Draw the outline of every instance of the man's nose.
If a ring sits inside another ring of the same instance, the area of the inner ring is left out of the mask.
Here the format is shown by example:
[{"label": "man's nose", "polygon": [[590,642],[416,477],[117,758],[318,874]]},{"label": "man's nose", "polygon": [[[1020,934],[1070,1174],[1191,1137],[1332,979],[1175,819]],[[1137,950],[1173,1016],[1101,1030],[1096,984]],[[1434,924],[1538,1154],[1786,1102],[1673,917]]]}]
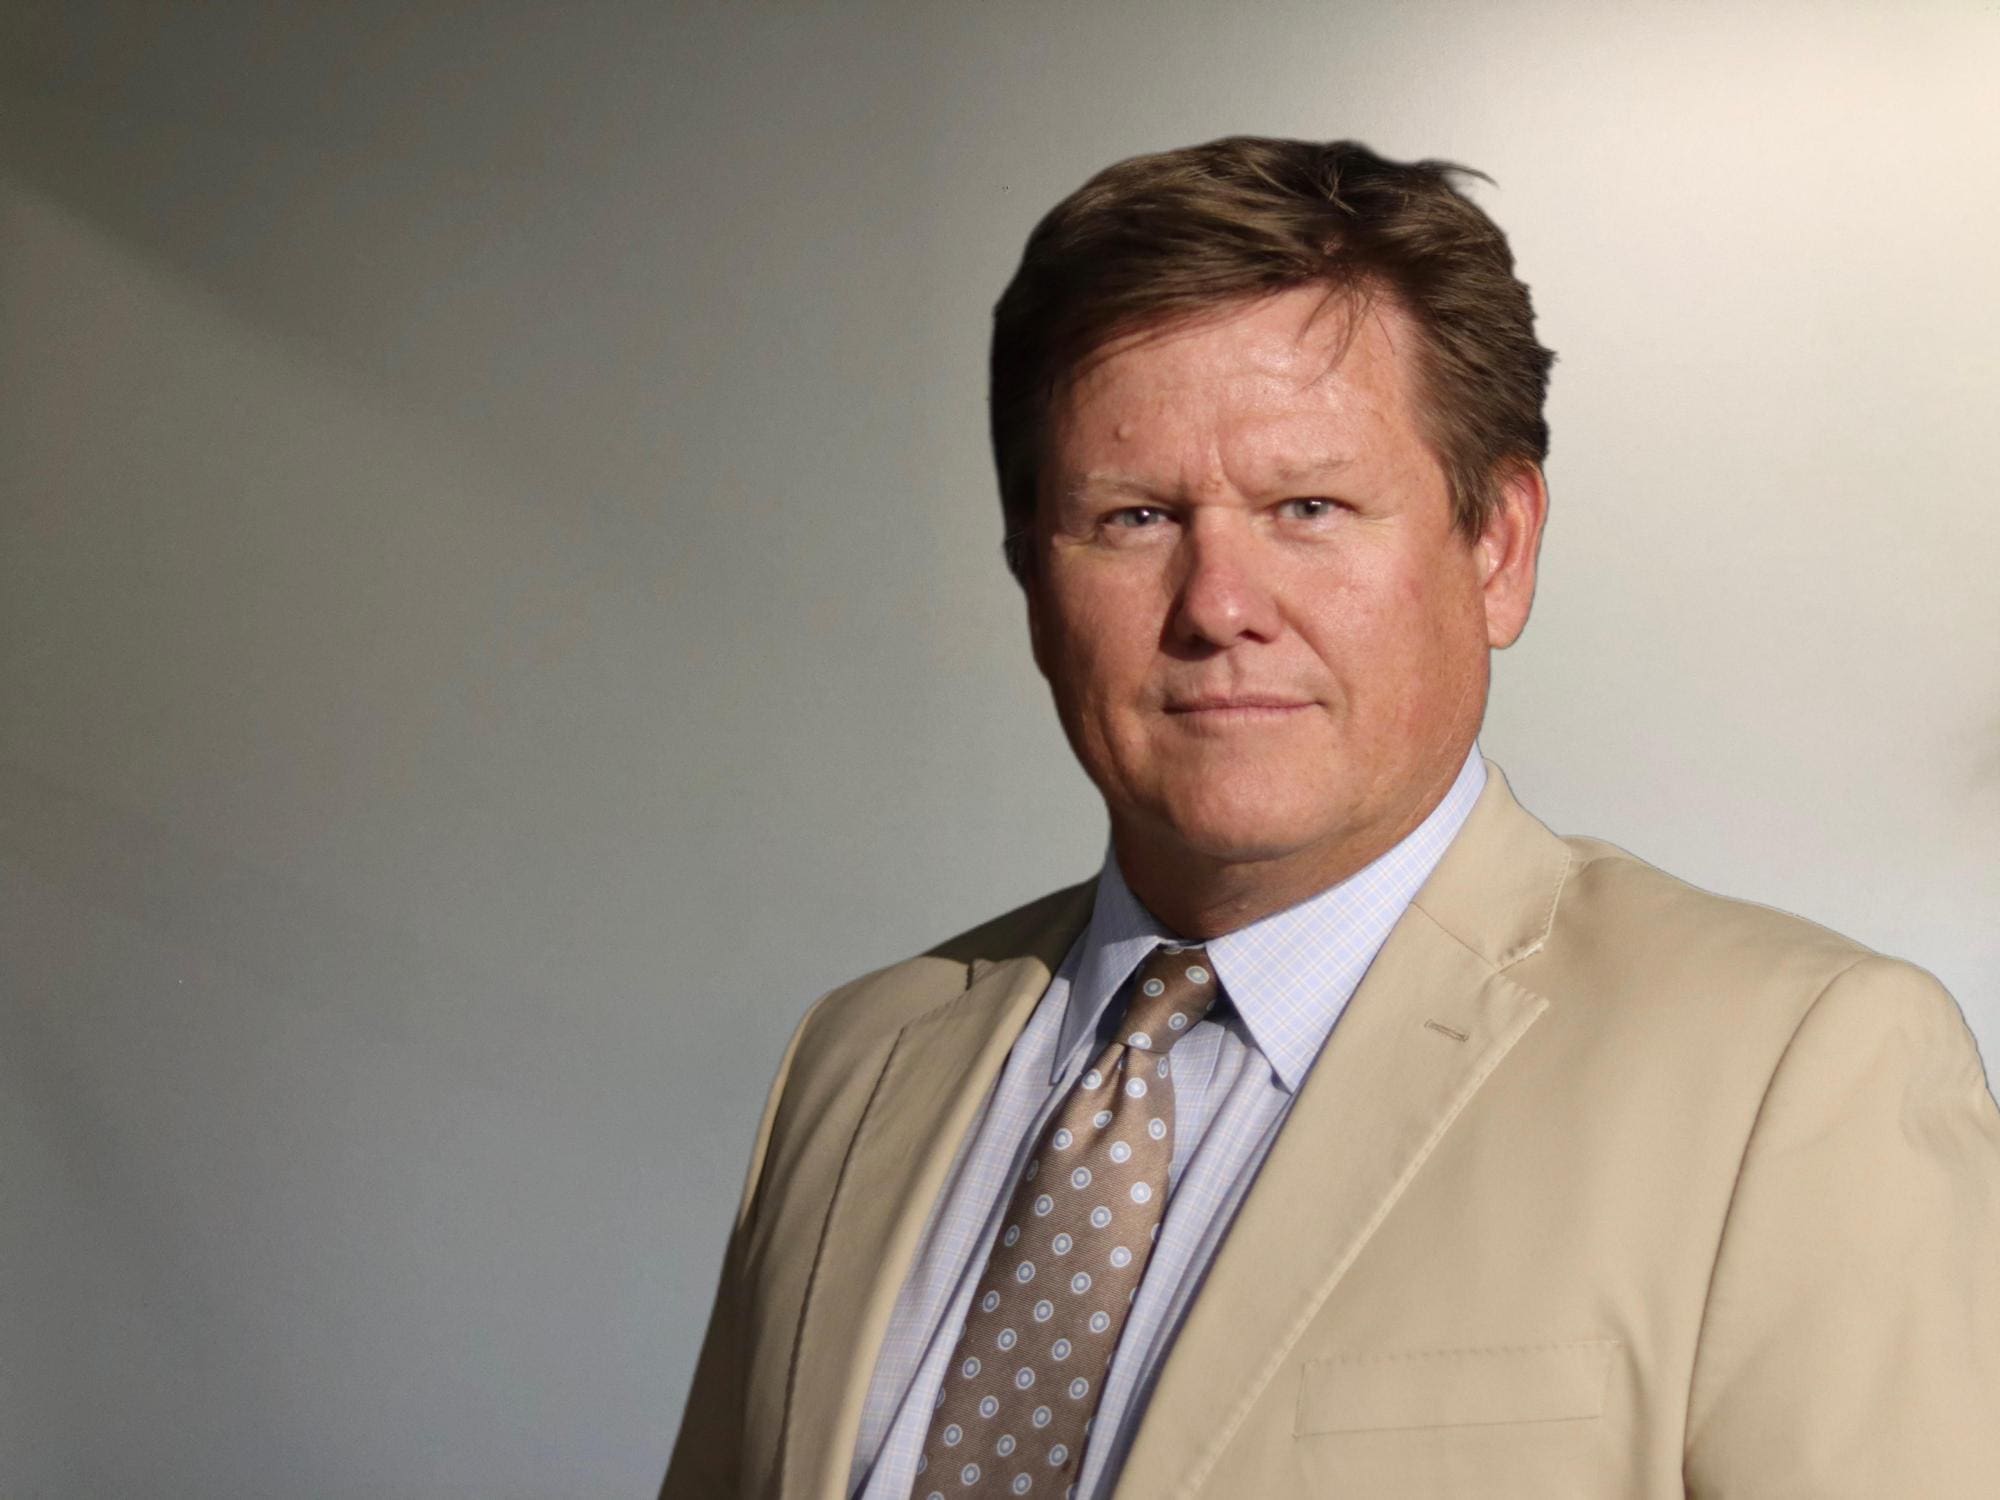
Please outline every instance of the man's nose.
[{"label": "man's nose", "polygon": [[1244,639],[1269,640],[1277,633],[1279,618],[1271,574],[1271,562],[1244,516],[1232,514],[1209,517],[1198,515],[1181,540],[1179,566],[1181,570],[1173,617],[1174,634],[1183,644],[1225,647]]}]

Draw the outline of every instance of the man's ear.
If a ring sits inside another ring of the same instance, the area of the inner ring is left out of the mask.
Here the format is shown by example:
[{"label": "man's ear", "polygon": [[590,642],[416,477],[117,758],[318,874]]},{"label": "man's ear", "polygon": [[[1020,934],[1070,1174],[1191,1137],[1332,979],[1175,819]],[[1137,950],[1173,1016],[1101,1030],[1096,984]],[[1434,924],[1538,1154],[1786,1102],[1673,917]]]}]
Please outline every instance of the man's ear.
[{"label": "man's ear", "polygon": [[1536,587],[1538,555],[1547,513],[1548,499],[1545,479],[1539,466],[1528,462],[1509,462],[1498,472],[1496,501],[1475,544],[1490,647],[1507,648],[1518,638],[1527,623]]}]

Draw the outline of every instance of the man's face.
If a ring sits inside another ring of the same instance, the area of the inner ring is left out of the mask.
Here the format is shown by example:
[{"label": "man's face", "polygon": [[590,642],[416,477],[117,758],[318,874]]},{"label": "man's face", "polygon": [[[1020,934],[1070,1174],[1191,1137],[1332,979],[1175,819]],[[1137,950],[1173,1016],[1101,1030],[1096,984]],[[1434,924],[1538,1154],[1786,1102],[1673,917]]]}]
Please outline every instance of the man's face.
[{"label": "man's face", "polygon": [[1035,652],[1074,750],[1105,798],[1124,865],[1291,863],[1339,880],[1398,841],[1445,792],[1483,716],[1489,646],[1509,644],[1526,620],[1543,500],[1532,469],[1509,480],[1499,522],[1478,540],[1454,530],[1442,466],[1420,434],[1413,383],[1418,333],[1386,297],[1349,305],[1309,286],[1237,305],[1182,330],[1127,341],[1086,371],[1056,415],[1038,508],[1028,610]]}]

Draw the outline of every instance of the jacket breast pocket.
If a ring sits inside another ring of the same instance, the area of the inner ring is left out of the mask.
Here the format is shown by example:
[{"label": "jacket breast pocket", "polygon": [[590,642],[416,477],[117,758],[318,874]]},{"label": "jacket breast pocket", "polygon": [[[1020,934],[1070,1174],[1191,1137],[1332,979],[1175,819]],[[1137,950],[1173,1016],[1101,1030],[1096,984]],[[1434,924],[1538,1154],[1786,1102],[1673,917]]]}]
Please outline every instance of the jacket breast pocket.
[{"label": "jacket breast pocket", "polygon": [[1602,1413],[1615,1340],[1582,1340],[1556,1343],[1348,1355],[1316,1360],[1303,1368],[1294,1435],[1546,1422],[1594,1418]]}]

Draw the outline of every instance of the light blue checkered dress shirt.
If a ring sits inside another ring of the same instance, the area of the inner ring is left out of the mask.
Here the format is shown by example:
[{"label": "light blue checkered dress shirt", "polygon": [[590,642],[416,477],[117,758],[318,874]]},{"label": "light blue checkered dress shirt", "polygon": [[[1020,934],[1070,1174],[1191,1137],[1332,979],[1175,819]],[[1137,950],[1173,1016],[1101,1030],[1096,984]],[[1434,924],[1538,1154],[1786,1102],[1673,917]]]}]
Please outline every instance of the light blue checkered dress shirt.
[{"label": "light blue checkered dress shirt", "polygon": [[[1099,1500],[1113,1489],[1159,1369],[1210,1263],[1313,1061],[1376,953],[1465,820],[1486,779],[1476,746],[1444,798],[1416,830],[1365,869],[1315,897],[1205,944],[1227,1001],[1174,1045],[1175,1136],[1167,1208],[1157,1242],[1108,1373],[1075,1493],[1077,1500]],[[1046,1120],[1096,1051],[1105,1011],[1154,944],[1173,937],[1133,896],[1108,853],[1097,884],[1093,914],[1033,1013],[952,1166],[896,1302],[868,1391],[849,1482],[855,1500],[908,1500],[938,1391],[1014,1182]]]}]

